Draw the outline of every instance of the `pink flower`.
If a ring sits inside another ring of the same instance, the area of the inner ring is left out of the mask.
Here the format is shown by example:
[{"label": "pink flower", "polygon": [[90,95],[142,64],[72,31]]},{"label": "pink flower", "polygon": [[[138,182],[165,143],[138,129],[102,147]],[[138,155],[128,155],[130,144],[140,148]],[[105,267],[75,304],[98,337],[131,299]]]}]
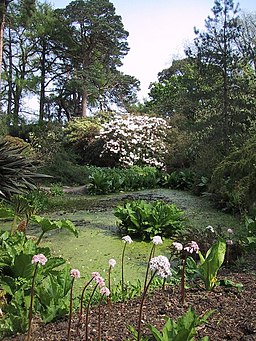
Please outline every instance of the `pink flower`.
[{"label": "pink flower", "polygon": [[109,262],[109,266],[113,268],[116,264],[116,263],[115,259],[110,259]]},{"label": "pink flower", "polygon": [[174,248],[178,251],[181,251],[183,249],[183,245],[181,243],[177,242],[173,242],[173,244],[172,244]]},{"label": "pink flower", "polygon": [[163,244],[163,242],[160,236],[154,236],[153,238],[153,242],[156,246],[157,245]]},{"label": "pink flower", "polygon": [[103,295],[109,296],[110,294],[110,290],[106,287],[105,286],[100,289],[100,294]]},{"label": "pink flower", "polygon": [[170,267],[170,263],[167,257],[163,256],[159,256],[157,257],[153,257],[150,261],[150,270],[155,271],[157,271],[157,275],[163,278],[165,278],[171,275]]},{"label": "pink flower", "polygon": [[230,246],[233,245],[233,241],[229,239],[227,241],[226,239],[226,244]]},{"label": "pink flower", "polygon": [[92,277],[94,278],[100,276],[99,272],[92,272]]},{"label": "pink flower", "polygon": [[105,286],[105,282],[103,278],[103,276],[102,278],[99,274],[99,276],[95,276],[94,279],[94,280],[100,287],[104,287]]},{"label": "pink flower", "polygon": [[72,269],[70,273],[71,277],[76,278],[80,278],[80,271],[77,269]]},{"label": "pink flower", "polygon": [[42,254],[36,254],[38,255],[34,255],[32,258],[32,264],[39,263],[42,265],[45,265],[47,261],[47,258]]},{"label": "pink flower", "polygon": [[126,243],[131,244],[133,242],[130,236],[127,235],[127,236],[122,237],[122,240]]},{"label": "pink flower", "polygon": [[194,252],[198,253],[199,252],[199,248],[198,244],[194,241],[190,241],[192,242],[188,243],[186,247],[184,247],[184,250],[192,254]]}]

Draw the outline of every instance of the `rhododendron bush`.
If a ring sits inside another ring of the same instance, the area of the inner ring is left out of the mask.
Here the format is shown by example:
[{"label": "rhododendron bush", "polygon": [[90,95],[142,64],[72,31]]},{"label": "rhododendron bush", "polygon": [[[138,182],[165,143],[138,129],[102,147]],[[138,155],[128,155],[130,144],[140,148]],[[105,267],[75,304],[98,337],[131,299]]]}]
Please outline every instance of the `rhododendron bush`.
[{"label": "rhododendron bush", "polygon": [[103,149],[100,156],[105,158],[107,156],[115,158],[120,166],[128,167],[134,165],[147,165],[154,166],[158,168],[165,168],[165,158],[167,154],[167,145],[166,141],[167,137],[167,131],[171,128],[166,120],[161,118],[142,115],[137,115],[121,116],[119,115],[109,122],[103,125],[99,135],[97,138],[103,140]]}]

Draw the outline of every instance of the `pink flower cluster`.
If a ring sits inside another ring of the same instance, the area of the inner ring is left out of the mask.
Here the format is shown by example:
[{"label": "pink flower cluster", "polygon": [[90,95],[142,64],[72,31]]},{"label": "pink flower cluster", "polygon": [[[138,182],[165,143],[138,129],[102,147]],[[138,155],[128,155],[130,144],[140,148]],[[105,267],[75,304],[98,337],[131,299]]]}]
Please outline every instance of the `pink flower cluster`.
[{"label": "pink flower cluster", "polygon": [[160,236],[154,236],[153,239],[153,244],[158,245],[163,244],[163,242]]},{"label": "pink flower cluster", "polygon": [[182,251],[183,247],[183,245],[181,243],[177,242],[173,242],[172,246],[178,251]]},{"label": "pink flower cluster", "polygon": [[188,243],[186,247],[184,247],[184,250],[192,254],[193,252],[197,253],[199,252],[199,248],[198,244],[194,241],[192,241]]},{"label": "pink flower cluster", "polygon": [[152,271],[156,271],[157,275],[161,277],[162,278],[166,278],[171,275],[170,267],[170,263],[167,257],[163,256],[159,255],[161,256],[153,257],[150,261],[150,270]]},{"label": "pink flower cluster", "polygon": [[122,237],[122,240],[126,243],[131,244],[133,241],[130,236],[127,235],[127,236]]},{"label": "pink flower cluster", "polygon": [[98,284],[101,289],[100,288],[100,293],[103,295],[109,296],[110,294],[110,290],[106,287],[104,279],[98,272],[93,272],[92,275],[94,281]]},{"label": "pink flower cluster", "polygon": [[116,264],[116,260],[114,259],[109,259],[109,263],[108,261],[110,267],[113,268],[114,268]]},{"label": "pink flower cluster", "polygon": [[47,261],[47,258],[42,254],[36,254],[38,255],[34,255],[32,258],[32,264],[38,263],[42,265],[45,265]]},{"label": "pink flower cluster", "polygon": [[71,277],[76,278],[80,278],[80,271],[77,269],[72,269],[70,273]]}]

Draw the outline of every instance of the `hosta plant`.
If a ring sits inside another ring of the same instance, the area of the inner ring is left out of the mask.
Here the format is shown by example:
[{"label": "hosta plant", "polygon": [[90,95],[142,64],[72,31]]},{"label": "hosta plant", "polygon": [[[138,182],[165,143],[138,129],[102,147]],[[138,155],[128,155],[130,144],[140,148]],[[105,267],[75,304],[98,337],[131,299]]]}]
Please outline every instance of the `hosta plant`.
[{"label": "hosta plant", "polygon": [[184,229],[185,221],[184,212],[178,208],[175,204],[168,204],[161,201],[152,202],[148,202],[141,200],[134,201],[128,201],[122,206],[118,206],[113,214],[121,221],[118,224],[119,228],[122,233],[139,237],[143,239],[148,239],[156,235],[168,237],[177,235],[179,233]]}]

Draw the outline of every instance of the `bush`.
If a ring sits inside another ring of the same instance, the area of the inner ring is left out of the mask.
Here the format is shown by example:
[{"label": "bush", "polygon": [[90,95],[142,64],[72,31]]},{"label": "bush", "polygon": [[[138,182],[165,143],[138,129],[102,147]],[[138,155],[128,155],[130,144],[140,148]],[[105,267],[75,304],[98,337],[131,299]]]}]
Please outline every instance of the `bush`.
[{"label": "bush", "polygon": [[167,204],[161,201],[152,202],[152,203],[141,200],[127,202],[122,206],[118,206],[113,214],[122,221],[118,225],[121,233],[131,235],[145,239],[149,239],[156,235],[159,235],[165,237],[173,237],[180,233],[184,228],[184,224],[185,220],[183,211],[177,208],[175,204]]},{"label": "bush", "polygon": [[102,163],[99,157],[102,150],[102,143],[98,140],[96,138],[99,134],[101,126],[96,119],[92,118],[77,118],[70,121],[65,128],[64,131],[66,138],[66,143],[80,158],[82,163],[90,164],[95,165],[101,165]]},{"label": "bush", "polygon": [[175,171],[169,174],[167,174],[166,179],[166,186],[175,189],[180,189],[182,190],[191,188],[194,182],[194,179],[195,175],[192,171],[188,170],[183,170],[185,171]]},{"label": "bush", "polygon": [[52,177],[45,182],[45,184],[54,183],[58,183],[64,185],[84,185],[88,181],[90,172],[88,166],[82,166],[76,163],[76,159],[69,151],[62,149],[52,157],[51,161],[50,161],[40,169],[40,171]]},{"label": "bush", "polygon": [[165,165],[165,158],[168,152],[167,145],[167,131],[170,127],[167,122],[167,121],[161,118],[138,115],[119,115],[109,122],[110,123],[103,124],[98,138],[101,142],[102,140],[103,148],[100,155],[102,158],[116,161],[115,166],[129,167],[134,165],[143,166],[147,165],[159,168],[163,168]]},{"label": "bush", "polygon": [[243,211],[253,211],[256,207],[256,194],[255,190],[256,186],[256,136],[254,136],[241,148],[233,152],[228,156],[216,167],[211,180],[210,190],[215,194],[218,204],[228,209]]}]

